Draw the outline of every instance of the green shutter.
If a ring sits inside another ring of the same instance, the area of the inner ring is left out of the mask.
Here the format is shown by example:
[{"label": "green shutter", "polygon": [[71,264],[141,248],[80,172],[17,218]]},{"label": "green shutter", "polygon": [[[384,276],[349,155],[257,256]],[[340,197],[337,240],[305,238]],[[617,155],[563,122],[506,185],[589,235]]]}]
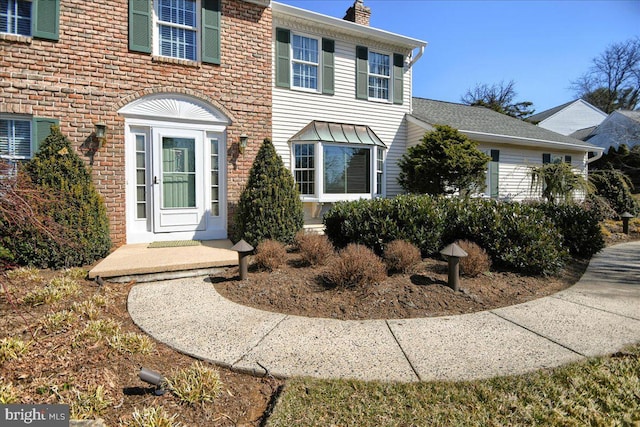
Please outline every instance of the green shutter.
[{"label": "green shutter", "polygon": [[290,88],[290,31],[282,28],[276,28],[276,86],[286,88]]},{"label": "green shutter", "polygon": [[32,120],[32,136],[33,134],[32,147],[33,153],[36,153],[38,150],[42,141],[51,133],[50,129],[52,125],[58,125],[59,121],[55,119],[48,118],[34,117]]},{"label": "green shutter", "polygon": [[490,197],[495,198],[499,197],[499,150],[491,150],[490,153],[491,157],[491,161],[489,163],[489,168],[488,172],[490,177]]},{"label": "green shutter", "polygon": [[221,4],[220,0],[203,0],[202,5],[202,53],[201,58],[202,62],[214,64],[220,64],[221,60]]},{"label": "green shutter", "polygon": [[32,33],[33,37],[58,41],[59,37],[59,26],[60,4],[60,0],[37,0],[32,3]]},{"label": "green shutter", "polygon": [[393,67],[393,104],[403,104],[404,74],[404,56],[400,54],[394,54],[393,57],[394,66]]},{"label": "green shutter", "polygon": [[361,46],[356,46],[356,99],[368,99],[368,48]]},{"label": "green shutter", "polygon": [[129,50],[134,51],[148,53],[152,53],[151,44],[151,0],[129,0]]},{"label": "green shutter", "polygon": [[543,153],[542,156],[542,163],[545,164],[551,163],[551,154],[549,153]]},{"label": "green shutter", "polygon": [[335,70],[334,56],[335,52],[335,41],[330,39],[326,39],[322,38],[322,93],[332,95],[334,94],[335,78],[334,74]]}]

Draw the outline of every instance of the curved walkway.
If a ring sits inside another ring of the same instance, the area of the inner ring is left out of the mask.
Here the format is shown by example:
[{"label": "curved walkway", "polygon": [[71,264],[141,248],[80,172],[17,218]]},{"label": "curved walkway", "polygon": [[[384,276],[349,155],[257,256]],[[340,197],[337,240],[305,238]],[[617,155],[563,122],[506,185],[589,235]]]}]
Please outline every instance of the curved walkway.
[{"label": "curved walkway", "polygon": [[184,353],[237,370],[257,374],[269,373],[279,377],[301,376],[391,381],[463,380],[515,374],[561,365],[588,357],[614,353],[628,344],[640,342],[640,241],[608,247],[592,259],[586,272],[577,284],[552,296],[509,307],[464,315],[430,318],[390,320],[346,321],[320,318],[311,318],[267,312],[239,305],[220,296],[205,278],[192,278],[142,284],[132,288],[128,301],[128,309],[135,323],[154,338]]}]

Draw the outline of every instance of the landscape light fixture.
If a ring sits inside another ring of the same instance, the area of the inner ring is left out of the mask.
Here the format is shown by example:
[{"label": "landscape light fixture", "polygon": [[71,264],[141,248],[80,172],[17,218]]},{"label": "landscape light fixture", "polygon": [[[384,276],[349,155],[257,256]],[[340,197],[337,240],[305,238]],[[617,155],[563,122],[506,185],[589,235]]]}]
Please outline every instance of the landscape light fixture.
[{"label": "landscape light fixture", "polygon": [[163,387],[165,384],[165,378],[159,373],[150,369],[143,367],[141,367],[139,374],[139,378],[143,381],[156,387],[154,391],[155,395],[159,396],[164,395],[166,391]]},{"label": "landscape light fixture", "polygon": [[244,154],[246,148],[247,148],[249,136],[244,133],[242,133],[239,138],[239,152],[240,154]]}]

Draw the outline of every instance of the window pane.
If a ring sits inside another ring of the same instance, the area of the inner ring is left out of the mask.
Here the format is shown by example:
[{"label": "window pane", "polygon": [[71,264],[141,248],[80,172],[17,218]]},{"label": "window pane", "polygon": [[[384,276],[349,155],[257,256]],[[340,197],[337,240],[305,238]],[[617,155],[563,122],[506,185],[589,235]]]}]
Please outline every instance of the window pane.
[{"label": "window pane", "polygon": [[389,79],[376,77],[369,77],[369,97],[379,99],[389,99]]},{"label": "window pane", "polygon": [[196,60],[196,31],[161,25],[160,28],[160,55],[183,59]]},{"label": "window pane", "polygon": [[332,194],[361,194],[370,192],[370,160],[371,152],[369,148],[357,148],[333,146],[324,146],[324,192]]},{"label": "window pane", "polygon": [[373,52],[370,52],[369,57],[369,73],[379,75],[386,76],[390,76],[390,56],[377,53]]},{"label": "window pane", "polygon": [[319,43],[317,39],[310,38],[297,35],[293,35],[292,40],[292,58],[293,86],[296,87],[316,90],[318,87]]},{"label": "window pane", "polygon": [[297,60],[308,62],[318,63],[318,40],[297,35],[294,35],[292,40],[293,52],[293,58]]},{"label": "window pane", "polygon": [[311,195],[315,194],[315,187],[314,144],[296,144],[293,146],[294,156],[294,177],[300,194],[305,195]]},{"label": "window pane", "polygon": [[0,0],[0,32],[30,36],[31,34],[31,2],[24,0]]},{"label": "window pane", "polygon": [[31,157],[31,122],[24,120],[12,120],[2,119],[0,122],[0,156],[12,159],[27,159]]},{"label": "window pane", "polygon": [[196,23],[196,0],[161,0],[159,4],[159,19],[166,22],[195,27]]},{"label": "window pane", "polygon": [[311,65],[297,63],[293,63],[293,86],[298,87],[312,89],[317,89],[318,85],[317,80],[318,67]]}]

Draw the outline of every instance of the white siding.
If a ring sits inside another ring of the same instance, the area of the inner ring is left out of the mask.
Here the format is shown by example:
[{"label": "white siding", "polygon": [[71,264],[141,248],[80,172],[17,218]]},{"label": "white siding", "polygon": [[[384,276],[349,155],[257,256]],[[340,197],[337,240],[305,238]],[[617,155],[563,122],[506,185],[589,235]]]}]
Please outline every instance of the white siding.
[{"label": "white siding", "polygon": [[557,113],[539,123],[538,126],[564,135],[569,135],[578,130],[599,125],[608,115],[581,100],[578,100]]},{"label": "white siding", "polygon": [[[335,34],[323,34],[318,30],[305,27],[302,33],[335,39],[335,95],[327,95],[275,87],[275,59],[273,74],[273,144],[287,166],[291,166],[290,138],[313,120],[365,125],[369,126],[387,146],[385,166],[386,174],[386,195],[391,196],[400,193],[401,189],[397,183],[398,170],[397,162],[406,150],[407,140],[406,122],[403,116],[410,111],[411,99],[411,70],[405,67],[403,105],[395,105],[391,103],[356,100],[355,75],[355,55],[356,45],[362,45],[379,52],[390,54],[393,60],[393,53],[409,53],[393,46],[372,46],[365,40],[340,40]],[[291,29],[295,33],[297,24],[275,20],[275,26]]]}]

